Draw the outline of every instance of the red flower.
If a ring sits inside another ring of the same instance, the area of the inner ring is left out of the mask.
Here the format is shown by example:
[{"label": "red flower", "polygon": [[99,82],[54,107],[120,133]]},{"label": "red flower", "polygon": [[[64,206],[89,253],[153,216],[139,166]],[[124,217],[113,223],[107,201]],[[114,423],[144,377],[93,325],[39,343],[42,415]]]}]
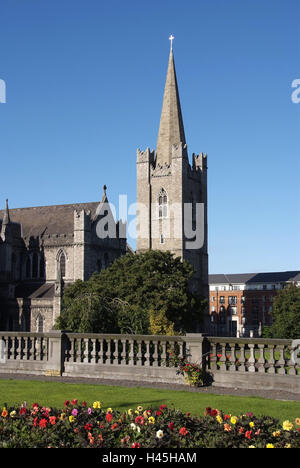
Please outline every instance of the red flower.
[{"label": "red flower", "polygon": [[65,407],[69,405],[70,402],[67,400],[64,402],[64,405]]},{"label": "red flower", "polygon": [[224,420],[226,420],[230,419],[230,415],[227,414],[224,416]]},{"label": "red flower", "polygon": [[54,416],[50,416],[49,419],[50,424],[53,425],[56,423],[56,417]]},{"label": "red flower", "polygon": [[20,415],[26,414],[26,408],[22,407],[20,410]]},{"label": "red flower", "polygon": [[239,432],[241,434],[245,433],[244,432],[244,428],[242,427],[240,427]]},{"label": "red flower", "polygon": [[112,418],[113,418],[111,413],[107,413],[106,416],[106,420],[107,422],[111,422]]},{"label": "red flower", "polygon": [[185,436],[189,433],[188,432],[186,428],[185,427],[181,427],[179,431],[180,435]]},{"label": "red flower", "polygon": [[34,403],[32,406],[33,408],[38,409],[39,407],[38,403]]},{"label": "red flower", "polygon": [[135,419],[135,423],[138,424],[143,425],[145,421],[145,419],[141,416],[137,416]]},{"label": "red flower", "polygon": [[212,410],[211,411],[211,415],[212,417],[216,417],[218,415],[218,411],[214,409]]},{"label": "red flower", "polygon": [[161,411],[156,411],[156,416],[159,416],[163,413]]},{"label": "red flower", "polygon": [[36,418],[38,417],[34,418],[34,421],[33,424],[35,428],[37,425],[38,418]]},{"label": "red flower", "polygon": [[111,428],[113,430],[117,428],[118,426],[118,424],[116,423],[114,423]]},{"label": "red flower", "polygon": [[86,402],[84,400],[82,403],[83,407],[86,407]]},{"label": "red flower", "polygon": [[131,448],[140,448],[140,444],[137,442],[136,442],[132,444]]},{"label": "red flower", "polygon": [[251,439],[252,431],[246,431],[245,436],[247,438],[250,440]]},{"label": "red flower", "polygon": [[47,424],[47,420],[43,418],[43,420],[42,418],[39,422],[39,426],[42,428],[45,428]]},{"label": "red flower", "polygon": [[92,424],[88,423],[84,426],[84,428],[85,430],[90,431],[91,431],[92,427]]},{"label": "red flower", "polygon": [[160,409],[161,411],[167,408],[168,407],[164,404],[160,406]]},{"label": "red flower", "polygon": [[73,405],[77,405],[78,401],[78,399],[75,399],[71,401],[72,406]]},{"label": "red flower", "polygon": [[168,426],[170,430],[174,430],[175,425],[174,422],[170,422]]}]

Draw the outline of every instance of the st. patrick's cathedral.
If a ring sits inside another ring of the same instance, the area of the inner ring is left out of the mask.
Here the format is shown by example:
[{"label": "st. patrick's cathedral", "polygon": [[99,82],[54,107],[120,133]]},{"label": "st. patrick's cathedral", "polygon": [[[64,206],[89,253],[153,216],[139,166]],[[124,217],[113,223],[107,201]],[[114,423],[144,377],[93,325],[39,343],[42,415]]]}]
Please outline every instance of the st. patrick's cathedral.
[{"label": "st. patrick's cathedral", "polygon": [[[191,263],[195,272],[191,286],[194,291],[208,297],[207,205],[207,157],[202,153],[198,155],[193,154],[190,163],[187,148],[175,68],[173,50],[171,44],[156,150],[152,151],[148,148],[144,151],[137,150],[137,203],[147,208],[137,212],[137,240],[136,253],[130,248],[124,235],[124,227],[120,221],[114,219],[116,236],[111,237],[99,236],[97,232],[98,221],[105,214],[101,208],[109,204],[105,185],[102,198],[98,202],[10,209],[7,200],[5,209],[0,211],[0,329],[10,331],[48,332],[53,328],[56,318],[60,313],[64,287],[78,279],[86,280],[95,272],[107,267],[118,257],[128,254],[138,254],[150,249],[168,250]],[[186,240],[184,204],[192,205],[192,212],[197,204],[203,207],[201,221],[202,243],[196,248]],[[170,226],[176,226],[176,230]]]}]

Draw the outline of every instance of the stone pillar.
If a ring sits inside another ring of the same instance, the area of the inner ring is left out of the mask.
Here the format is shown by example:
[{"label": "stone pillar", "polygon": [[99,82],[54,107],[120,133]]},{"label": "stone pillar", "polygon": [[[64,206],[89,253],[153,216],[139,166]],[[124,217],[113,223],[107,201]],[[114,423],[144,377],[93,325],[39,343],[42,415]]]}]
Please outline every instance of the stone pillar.
[{"label": "stone pillar", "polygon": [[64,365],[65,343],[65,335],[63,331],[59,330],[55,331],[55,330],[45,334],[48,339],[48,359],[46,363],[45,370],[45,376],[61,376],[64,370]]},{"label": "stone pillar", "polygon": [[206,352],[207,344],[208,343],[206,339],[204,334],[200,333],[187,333],[186,336],[186,344],[188,359],[189,362],[198,363],[199,365],[204,364],[204,356]]}]

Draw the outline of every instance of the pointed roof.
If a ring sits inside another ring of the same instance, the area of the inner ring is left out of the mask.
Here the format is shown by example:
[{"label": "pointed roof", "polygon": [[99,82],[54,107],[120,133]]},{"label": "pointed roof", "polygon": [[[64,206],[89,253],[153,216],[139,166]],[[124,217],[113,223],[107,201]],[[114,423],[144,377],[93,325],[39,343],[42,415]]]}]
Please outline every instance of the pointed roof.
[{"label": "pointed roof", "polygon": [[182,143],[183,147],[186,143],[181,108],[177,80],[172,45],[171,47],[167,75],[164,93],[162,110],[158,137],[156,150],[157,156],[157,163],[163,165],[164,163],[171,164],[172,146]]}]

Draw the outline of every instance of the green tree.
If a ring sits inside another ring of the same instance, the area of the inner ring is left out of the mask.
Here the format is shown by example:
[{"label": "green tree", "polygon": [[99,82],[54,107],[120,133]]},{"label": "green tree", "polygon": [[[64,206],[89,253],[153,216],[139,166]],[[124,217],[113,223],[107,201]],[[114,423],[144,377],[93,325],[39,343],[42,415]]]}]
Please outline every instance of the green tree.
[{"label": "green tree", "polygon": [[[163,311],[169,328],[173,326],[175,332],[195,331],[195,325],[200,323],[206,302],[203,297],[190,293],[189,284],[193,274],[193,270],[190,264],[173,256],[170,252],[152,251],[137,255],[126,255],[118,259],[107,269],[95,274],[86,282],[78,281],[66,289],[63,300],[63,308],[62,313],[57,322],[57,327],[70,329],[75,332],[90,332],[149,333],[150,321],[150,311],[157,311],[158,315]],[[152,312],[152,324],[154,319]]]},{"label": "green tree", "polygon": [[298,288],[294,285],[289,286],[289,287],[279,291],[274,300],[272,314],[273,324],[264,331],[264,336],[273,338],[292,339],[300,339],[300,288]]}]

